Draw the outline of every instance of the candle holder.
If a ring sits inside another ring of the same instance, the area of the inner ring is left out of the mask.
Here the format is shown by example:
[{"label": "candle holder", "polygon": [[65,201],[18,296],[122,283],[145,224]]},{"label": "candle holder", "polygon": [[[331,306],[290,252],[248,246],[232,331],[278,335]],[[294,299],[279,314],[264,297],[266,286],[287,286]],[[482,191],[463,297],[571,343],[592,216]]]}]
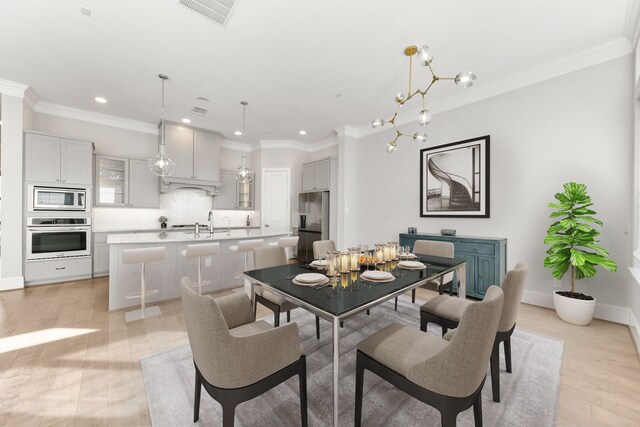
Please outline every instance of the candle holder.
[{"label": "candle holder", "polygon": [[339,253],[340,261],[340,265],[339,269],[340,273],[348,273],[350,270],[350,254],[348,251],[344,251]]},{"label": "candle holder", "polygon": [[339,271],[339,267],[338,265],[339,261],[337,252],[328,252],[326,257],[327,263],[326,277],[327,276],[332,277],[337,275]]},{"label": "candle holder", "polygon": [[381,243],[376,243],[375,246],[374,258],[376,263],[383,263],[384,261],[384,252],[385,244]]},{"label": "candle holder", "polygon": [[388,245],[390,249],[390,259],[393,260],[397,260],[398,258],[398,251],[399,253],[398,246],[398,242],[388,242]]},{"label": "candle holder", "polygon": [[350,249],[349,247],[350,261],[350,271],[355,271],[359,270],[359,258],[360,252],[358,247],[351,247]]}]

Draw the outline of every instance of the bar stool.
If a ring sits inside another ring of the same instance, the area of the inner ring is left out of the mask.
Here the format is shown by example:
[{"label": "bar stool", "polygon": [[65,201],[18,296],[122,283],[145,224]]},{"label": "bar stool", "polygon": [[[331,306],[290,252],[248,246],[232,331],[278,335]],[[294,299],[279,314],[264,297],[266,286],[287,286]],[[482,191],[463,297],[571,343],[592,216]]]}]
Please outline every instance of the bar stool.
[{"label": "bar stool", "polygon": [[122,250],[122,260],[123,264],[141,264],[141,292],[126,296],[127,299],[132,299],[141,298],[141,309],[124,313],[126,322],[156,316],[161,314],[159,306],[154,306],[145,311],[146,297],[158,293],[158,289],[147,290],[145,280],[145,265],[148,263],[156,263],[162,261],[165,256],[166,247],[154,247]]},{"label": "bar stool", "polygon": [[298,236],[292,236],[290,237],[281,237],[278,241],[269,243],[269,246],[279,246],[277,245],[284,247],[287,252],[287,256],[289,254],[288,253],[287,249],[295,246],[298,244],[299,238]]},{"label": "bar stool", "polygon": [[207,243],[205,244],[188,244],[186,249],[181,251],[181,255],[188,258],[197,257],[198,259],[198,293],[202,296],[202,285],[201,258],[204,257],[214,256],[218,254],[220,245],[219,243]]},{"label": "bar stool", "polygon": [[[245,252],[244,267],[244,271],[248,270],[247,264],[248,256],[249,252],[253,252],[253,250],[257,247],[263,246],[264,242],[264,239],[256,239],[252,240],[243,240],[238,242],[238,245],[234,245],[229,248],[231,251],[238,252]],[[250,290],[246,290],[249,286],[249,282],[245,279],[244,283],[245,285],[245,289],[249,295],[251,294]],[[237,279],[243,276],[241,275],[236,276]]]}]

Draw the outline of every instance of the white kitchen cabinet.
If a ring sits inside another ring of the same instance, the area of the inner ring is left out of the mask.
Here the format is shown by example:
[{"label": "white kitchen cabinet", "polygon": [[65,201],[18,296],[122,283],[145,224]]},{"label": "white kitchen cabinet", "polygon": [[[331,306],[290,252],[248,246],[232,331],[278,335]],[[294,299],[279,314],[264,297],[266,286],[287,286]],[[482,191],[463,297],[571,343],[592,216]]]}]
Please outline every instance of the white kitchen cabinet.
[{"label": "white kitchen cabinet", "polygon": [[96,155],[96,161],[95,206],[149,208],[157,208],[159,204],[158,178],[148,169],[147,160],[131,159],[112,156]]},{"label": "white kitchen cabinet", "polygon": [[165,139],[167,154],[176,164],[176,168],[171,176],[163,178],[167,181],[178,179],[208,182],[219,182],[219,171],[218,166],[220,138],[219,134],[211,133],[172,123],[165,123]]},{"label": "white kitchen cabinet", "polygon": [[216,198],[216,209],[231,209],[250,210],[254,209],[254,182],[243,184],[237,183],[235,176],[235,171],[220,170],[219,175],[220,176],[221,188],[219,194]]},{"label": "white kitchen cabinet", "polygon": [[107,242],[108,233],[93,233],[93,277],[99,277],[109,275],[109,246]]},{"label": "white kitchen cabinet", "polygon": [[45,134],[25,132],[25,180],[32,182],[75,185],[91,185],[92,177],[92,159],[93,143],[86,141],[76,140]]},{"label": "white kitchen cabinet", "polygon": [[332,170],[331,159],[328,158],[311,163],[303,164],[302,192],[331,190],[331,176]]}]

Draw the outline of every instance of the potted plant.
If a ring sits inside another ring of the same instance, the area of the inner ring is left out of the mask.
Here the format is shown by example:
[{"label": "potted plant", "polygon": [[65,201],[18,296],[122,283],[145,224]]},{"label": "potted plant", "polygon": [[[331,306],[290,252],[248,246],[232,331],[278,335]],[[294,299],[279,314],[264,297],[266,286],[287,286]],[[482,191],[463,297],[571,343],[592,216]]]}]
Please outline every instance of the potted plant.
[{"label": "potted plant", "polygon": [[161,229],[166,229],[167,227],[167,222],[168,218],[164,216],[160,216],[158,220],[160,223]]},{"label": "potted plant", "polygon": [[566,272],[570,269],[571,273],[571,291],[554,291],[554,306],[559,317],[566,322],[578,325],[588,325],[594,317],[596,300],[592,297],[575,291],[575,281],[587,277],[593,277],[596,273],[596,266],[600,266],[615,273],[617,267],[616,263],[609,259],[609,253],[599,245],[596,237],[600,234],[591,224],[602,226],[602,222],[593,216],[597,213],[590,208],[593,204],[590,197],[587,193],[586,185],[571,182],[563,184],[564,192],[555,194],[556,203],[549,203],[547,206],[556,210],[549,216],[557,220],[549,226],[544,243],[549,244],[548,255],[544,261],[544,266],[551,269],[553,277],[558,280],[562,279]]}]

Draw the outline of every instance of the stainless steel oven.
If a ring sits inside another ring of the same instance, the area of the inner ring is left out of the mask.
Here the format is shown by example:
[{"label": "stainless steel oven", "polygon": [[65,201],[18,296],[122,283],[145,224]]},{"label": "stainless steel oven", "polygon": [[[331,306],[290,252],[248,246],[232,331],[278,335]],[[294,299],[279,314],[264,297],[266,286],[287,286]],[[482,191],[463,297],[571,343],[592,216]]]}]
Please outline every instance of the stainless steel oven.
[{"label": "stainless steel oven", "polygon": [[86,188],[63,188],[28,185],[28,201],[27,208],[29,212],[48,211],[88,211],[88,200]]},{"label": "stainless steel oven", "polygon": [[26,247],[26,261],[75,257],[91,257],[91,218],[85,217],[27,217]]}]

